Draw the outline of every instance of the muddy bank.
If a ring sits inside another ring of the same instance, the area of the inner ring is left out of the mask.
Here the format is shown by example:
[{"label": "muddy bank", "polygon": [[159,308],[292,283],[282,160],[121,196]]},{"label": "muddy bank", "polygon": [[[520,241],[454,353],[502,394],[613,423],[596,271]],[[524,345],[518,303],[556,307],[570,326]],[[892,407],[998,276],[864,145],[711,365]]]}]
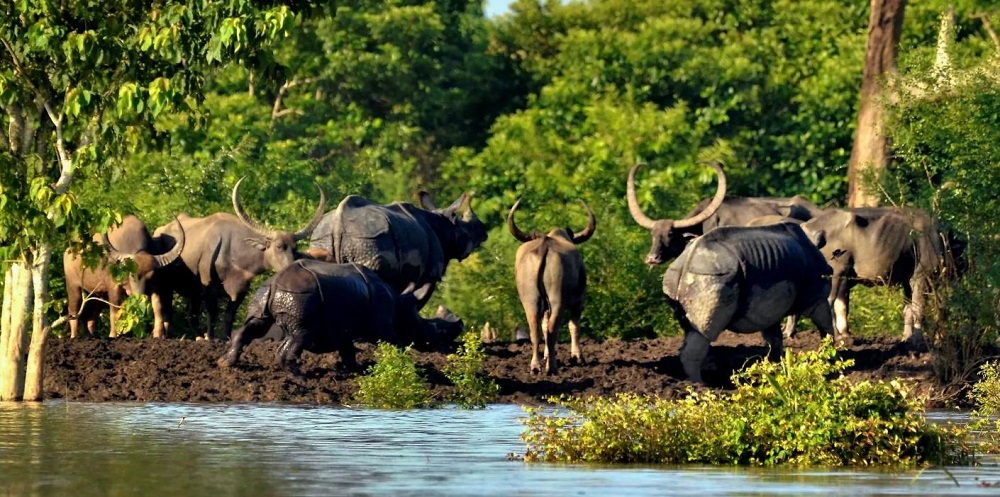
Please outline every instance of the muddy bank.
[{"label": "muddy bank", "polygon": [[[277,368],[271,341],[254,343],[248,347],[240,365],[230,370],[217,367],[214,361],[225,352],[225,342],[125,339],[109,340],[87,339],[52,339],[47,346],[45,389],[47,397],[86,401],[245,402],[283,402],[327,404],[348,402],[355,389],[353,379],[357,373],[341,369],[338,354],[303,354],[300,377],[295,377]],[[539,376],[528,373],[529,344],[487,344],[486,372],[500,385],[500,402],[536,403],[550,395],[564,394],[605,396],[620,392],[634,392],[668,397],[681,395],[687,385],[678,356],[681,337],[626,341],[584,342],[583,349],[587,364],[562,367],[557,375]],[[919,391],[932,394],[932,405],[941,403],[941,390],[932,382],[932,356],[926,352],[915,352],[891,340],[859,340],[842,354],[857,361],[850,373],[852,377],[872,379],[904,379],[913,381]],[[727,334],[714,344],[710,358],[715,368],[705,372],[706,383],[715,388],[727,388],[730,372],[767,353],[761,336]],[[418,352],[418,362],[437,395],[446,398],[452,387],[440,371],[446,360],[447,352]],[[818,347],[817,333],[801,333],[785,345],[794,350]],[[364,368],[372,363],[372,345],[359,344],[358,360]],[[569,358],[568,344],[559,345],[558,358]]]}]

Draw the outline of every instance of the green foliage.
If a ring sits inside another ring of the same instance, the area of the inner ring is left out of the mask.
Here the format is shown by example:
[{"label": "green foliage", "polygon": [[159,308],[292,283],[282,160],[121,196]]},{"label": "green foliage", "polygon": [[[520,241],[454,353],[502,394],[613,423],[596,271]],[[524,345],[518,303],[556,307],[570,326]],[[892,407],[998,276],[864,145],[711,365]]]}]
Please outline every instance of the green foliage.
[{"label": "green foliage", "polygon": [[472,332],[464,333],[461,345],[456,353],[447,355],[447,362],[443,370],[444,375],[456,386],[456,393],[453,400],[460,408],[482,408],[495,399],[499,388],[494,380],[485,374],[483,365],[485,354],[479,336]]},{"label": "green foliage", "polygon": [[[928,88],[928,95],[907,95],[891,108],[889,128],[894,148],[901,161],[887,190],[897,203],[915,205],[929,210],[938,217],[947,237],[963,241],[962,255],[951,253],[944,259],[950,264],[947,272],[934,281],[934,292],[927,305],[928,321],[924,333],[935,356],[938,376],[945,382],[968,380],[976,365],[981,363],[994,346],[998,334],[997,323],[1000,316],[1000,267],[995,262],[1000,254],[1000,205],[995,178],[1000,174],[1000,86],[994,73],[980,70],[957,71],[953,88],[938,88],[931,77],[905,79],[905,86]],[[985,68],[995,63],[995,59],[985,59]]]},{"label": "green foliage", "polygon": [[418,372],[409,347],[402,349],[385,342],[380,342],[375,351],[375,362],[362,377],[357,378],[358,389],[354,396],[354,401],[369,408],[388,409],[409,409],[428,406],[430,402],[430,390],[424,379]]},{"label": "green foliage", "polygon": [[970,415],[972,422],[970,428],[977,431],[981,444],[980,451],[984,453],[1000,453],[1000,363],[994,360],[982,364],[979,373],[979,380],[973,384],[972,389],[969,393],[969,399],[974,407]]},{"label": "green foliage", "polygon": [[828,338],[819,351],[788,353],[780,363],[761,361],[732,376],[737,389],[731,395],[690,390],[683,400],[668,400],[622,393],[613,398],[579,399],[552,399],[569,411],[551,413],[545,408],[527,408],[526,430],[522,437],[527,445],[525,460],[636,463],[693,463],[759,465],[876,465],[903,466],[964,463],[969,456],[966,433],[957,427],[929,425],[923,415],[924,399],[912,395],[906,385],[897,381],[871,383],[853,381],[841,375],[851,362],[835,359],[836,352]]},{"label": "green foliage", "polygon": [[851,335],[859,337],[900,337],[903,324],[903,307],[904,301],[902,289],[898,287],[880,286],[858,286],[851,290],[850,311],[848,318]]},{"label": "green foliage", "polygon": [[149,335],[150,326],[147,325],[152,321],[152,309],[149,298],[143,295],[131,295],[122,302],[116,325],[119,336],[129,334],[138,338],[145,337]]}]

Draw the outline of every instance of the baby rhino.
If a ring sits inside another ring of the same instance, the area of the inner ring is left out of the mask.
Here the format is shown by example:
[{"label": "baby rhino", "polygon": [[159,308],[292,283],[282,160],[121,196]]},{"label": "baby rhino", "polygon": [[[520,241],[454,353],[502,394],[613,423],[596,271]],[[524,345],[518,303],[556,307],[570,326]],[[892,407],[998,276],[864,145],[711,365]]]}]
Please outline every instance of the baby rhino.
[{"label": "baby rhino", "polygon": [[663,288],[685,333],[684,343],[680,355],[685,372],[692,381],[702,382],[701,367],[710,345],[725,330],[741,333],[761,331],[770,348],[769,359],[778,361],[782,354],[781,320],[789,314],[808,315],[823,336],[833,332],[831,310],[828,301],[831,271],[819,249],[814,245],[797,224],[782,223],[767,226],[749,227],[719,227],[692,241],[669,267],[663,278]]},{"label": "baby rhino", "polygon": [[277,354],[280,367],[298,375],[297,361],[303,350],[318,353],[339,351],[342,364],[351,369],[357,368],[353,340],[385,341],[399,345],[435,345],[453,341],[463,330],[463,324],[453,315],[440,315],[434,319],[424,319],[418,315],[416,305],[420,296],[407,289],[400,295],[368,268],[353,264],[339,264],[309,259],[299,259],[264,282],[254,295],[248,309],[244,325],[233,334],[229,351],[218,360],[220,367],[231,367],[237,363],[244,346],[253,340],[265,336],[274,324],[280,331]]}]

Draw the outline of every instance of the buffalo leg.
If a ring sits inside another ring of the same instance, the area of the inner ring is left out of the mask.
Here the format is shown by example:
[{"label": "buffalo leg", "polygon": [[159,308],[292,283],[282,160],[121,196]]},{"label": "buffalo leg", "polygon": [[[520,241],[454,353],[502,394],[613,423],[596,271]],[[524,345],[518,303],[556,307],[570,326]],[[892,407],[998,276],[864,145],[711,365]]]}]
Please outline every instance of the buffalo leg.
[{"label": "buffalo leg", "polygon": [[232,367],[237,363],[244,347],[252,341],[262,337],[266,334],[273,323],[273,320],[254,317],[247,320],[245,324],[234,333],[230,341],[230,348],[218,361],[219,367]]},{"label": "buffalo leg", "polygon": [[904,320],[903,341],[916,345],[923,343],[923,333],[922,328],[923,312],[926,301],[926,289],[927,283],[925,279],[921,277],[917,277],[912,280],[909,288],[904,288]]},{"label": "buffalo leg", "polygon": [[72,288],[67,293],[67,312],[71,317],[69,321],[70,333],[70,338],[77,338],[79,331],[79,325],[81,317],[82,307],[82,288]]},{"label": "buffalo leg", "polygon": [[209,290],[206,294],[204,301],[208,320],[205,334],[205,338],[209,340],[213,339],[215,336],[215,329],[218,318],[219,311],[218,306],[218,295],[213,291]]},{"label": "buffalo leg", "polygon": [[850,289],[846,285],[842,285],[832,302],[833,319],[836,337],[847,337],[849,334],[848,320],[850,301]]},{"label": "buffalo leg", "polygon": [[118,329],[117,324],[121,309],[122,304],[124,299],[120,289],[113,289],[109,293],[108,299],[109,305],[109,321],[110,325],[109,338],[116,338],[118,335]]},{"label": "buffalo leg", "polygon": [[818,329],[822,338],[832,334],[835,346],[840,347],[846,344],[848,337],[846,333],[838,332],[835,326],[835,321],[831,307],[828,301],[821,301],[812,308],[807,310],[805,315],[809,317]]},{"label": "buffalo leg", "polygon": [[229,300],[227,303],[227,308],[224,316],[223,329],[223,338],[230,338],[232,331],[233,323],[235,319],[237,311],[243,302],[246,296],[246,292],[237,295],[236,300]]},{"label": "buffalo leg", "polygon": [[518,288],[519,295],[528,325],[529,329],[529,335],[532,346],[532,352],[530,366],[531,373],[539,373],[541,369],[539,355],[539,346],[542,342],[541,333],[541,318],[543,313],[541,296],[538,292],[536,288],[531,287],[529,288]]},{"label": "buffalo leg", "polygon": [[796,326],[798,318],[798,315],[793,314],[786,317],[783,333],[784,338],[793,338],[796,333]]},{"label": "buffalo leg", "polygon": [[583,364],[584,360],[579,342],[580,325],[579,325],[582,312],[581,308],[578,306],[571,310],[568,324],[571,341],[571,361],[577,364]]},{"label": "buffalo leg", "polygon": [[773,362],[779,362],[783,354],[783,343],[782,330],[780,326],[777,324],[761,331],[763,337],[769,347],[768,359]]},{"label": "buffalo leg", "polygon": [[172,318],[172,306],[173,292],[151,292],[150,299],[154,317],[154,322],[152,334],[154,338],[161,338],[165,337],[169,329],[170,322]]},{"label": "buffalo leg", "polygon": [[561,304],[558,301],[554,302],[550,302],[551,308],[545,315],[546,329],[544,330],[545,350],[545,370],[547,374],[555,374],[558,368],[556,358],[556,347],[558,340],[558,322]]}]

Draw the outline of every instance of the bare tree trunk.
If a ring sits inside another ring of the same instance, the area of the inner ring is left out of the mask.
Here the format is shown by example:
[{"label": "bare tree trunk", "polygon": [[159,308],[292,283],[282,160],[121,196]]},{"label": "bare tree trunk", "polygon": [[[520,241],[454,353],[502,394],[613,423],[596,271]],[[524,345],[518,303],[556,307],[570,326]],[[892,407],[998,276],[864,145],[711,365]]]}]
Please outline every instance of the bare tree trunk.
[{"label": "bare tree trunk", "polygon": [[896,73],[898,48],[906,0],[871,0],[871,15],[860,96],[860,104],[856,134],[848,168],[848,205],[853,206],[873,206],[878,204],[878,196],[873,194],[870,188],[865,188],[867,181],[878,182],[885,170],[888,162],[889,146],[884,127],[884,109],[881,101],[885,77]]},{"label": "bare tree trunk", "polygon": [[4,306],[9,314],[9,321],[5,316],[4,323],[6,327],[0,331],[0,401],[21,400],[23,396],[27,336],[26,332],[27,316],[31,306],[32,285],[31,272],[26,263],[18,262],[12,265],[5,278],[5,299]]},{"label": "bare tree trunk", "polygon": [[44,242],[37,250],[31,273],[34,291],[34,301],[32,325],[32,333],[26,368],[23,400],[28,401],[43,401],[44,359],[44,348],[46,339],[50,330],[46,324],[44,303],[48,296],[48,273],[51,261],[52,248],[50,242]]},{"label": "bare tree trunk", "polygon": [[949,51],[954,37],[955,23],[955,11],[953,6],[948,6],[941,16],[939,31],[937,41],[935,62],[934,65],[934,75],[940,90],[951,88],[954,84],[954,77],[951,64]]}]

